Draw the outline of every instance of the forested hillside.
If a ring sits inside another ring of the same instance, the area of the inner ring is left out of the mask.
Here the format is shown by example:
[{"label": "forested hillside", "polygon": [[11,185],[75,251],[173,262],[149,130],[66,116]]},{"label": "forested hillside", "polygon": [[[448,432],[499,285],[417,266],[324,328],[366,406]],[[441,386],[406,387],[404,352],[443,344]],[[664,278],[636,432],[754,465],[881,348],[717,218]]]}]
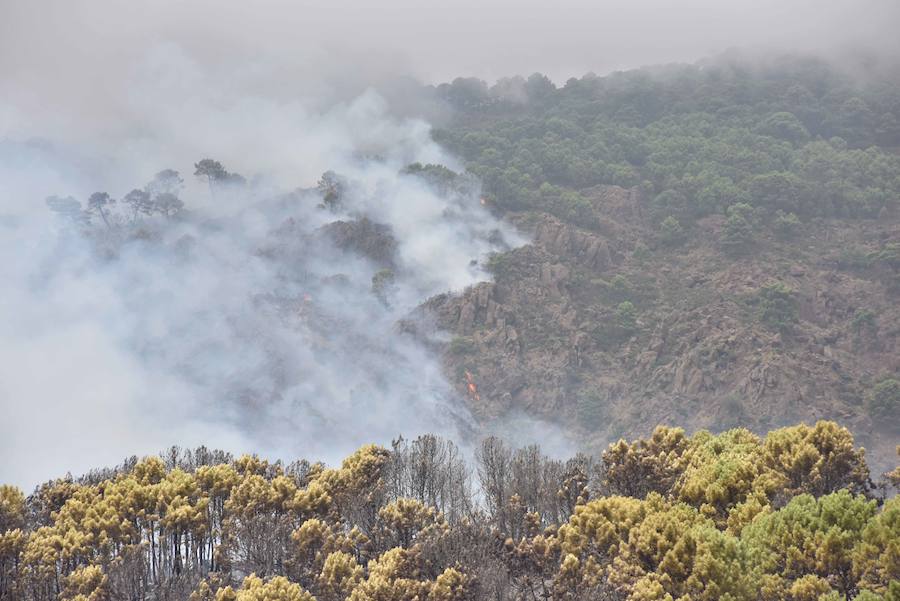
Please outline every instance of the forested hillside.
[{"label": "forested hillside", "polygon": [[[424,90],[435,111],[452,115],[433,131],[414,119],[396,120],[373,92],[322,120],[377,124],[361,139],[342,131],[326,156],[336,164],[310,188],[230,172],[215,159],[200,159],[187,183],[175,169],[159,170],[144,187],[45,199],[49,211],[0,220],[9,247],[28,253],[7,278],[24,317],[6,346],[25,349],[40,332],[45,344],[24,354],[43,363],[69,344],[110,382],[64,356],[92,385],[16,397],[17,416],[39,427],[14,439],[15,458],[32,482],[60,474],[34,474],[32,453],[104,445],[205,436],[255,449],[300,449],[319,456],[287,463],[202,447],[128,459],[120,466],[52,479],[30,493],[0,485],[0,601],[626,601],[900,601],[900,446],[900,78],[880,66],[847,71],[810,58],[762,61],[726,56],[701,63],[571,79],[559,88],[541,74],[488,84],[468,78]],[[19,168],[50,162],[57,151],[38,143],[10,143],[4,154],[24,157]],[[328,453],[436,430],[440,433],[363,446],[337,466],[324,462]],[[527,446],[523,423],[546,444]],[[582,452],[559,459],[559,440]]]},{"label": "forested hillside", "polygon": [[487,421],[520,410],[560,423],[599,448],[623,434],[644,436],[658,423],[676,423],[689,428],[746,426],[758,431],[799,420],[840,419],[881,462],[891,454],[900,429],[900,349],[898,345],[900,274],[900,86],[896,74],[841,70],[818,60],[787,57],[762,62],[728,55],[692,66],[672,66],[572,79],[558,89],[544,76],[503,80],[491,87],[475,79],[459,79],[434,91],[456,110],[453,121],[434,133],[434,138],[459,155],[484,184],[484,204],[531,236],[532,244],[492,257],[493,279],[462,294],[433,298],[425,308],[456,336],[445,350],[445,362],[462,392],[472,379],[479,393],[472,408]]},{"label": "forested hillside", "polygon": [[[118,467],[46,482],[27,498],[15,487],[0,486],[0,599],[20,601],[190,600],[195,601],[415,601],[549,599],[790,601],[897,600],[900,594],[900,496],[886,500],[872,488],[865,455],[847,430],[829,421],[774,430],[761,438],[744,429],[689,435],[679,428],[657,427],[649,438],[613,444],[598,458],[580,454],[566,461],[547,458],[537,446],[515,449],[492,437],[481,442],[470,465],[451,441],[434,436],[395,441],[391,450],[369,444],[332,469],[306,460],[285,464],[247,455],[236,459],[221,451],[171,449],[157,457],[131,458]],[[900,468],[887,477],[900,486]]]}]

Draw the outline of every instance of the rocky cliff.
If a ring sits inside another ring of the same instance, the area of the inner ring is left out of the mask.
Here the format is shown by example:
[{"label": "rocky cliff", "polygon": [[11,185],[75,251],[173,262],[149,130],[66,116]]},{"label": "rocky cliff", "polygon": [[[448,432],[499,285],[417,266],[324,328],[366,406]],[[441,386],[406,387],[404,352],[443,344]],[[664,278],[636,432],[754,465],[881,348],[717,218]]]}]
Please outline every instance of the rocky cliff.
[{"label": "rocky cliff", "polygon": [[[891,458],[900,430],[900,415],[874,420],[866,408],[866,393],[879,378],[900,372],[896,270],[889,262],[854,261],[853,257],[874,257],[900,239],[900,222],[889,214],[878,220],[818,220],[806,224],[787,242],[760,228],[751,249],[737,257],[724,252],[719,242],[724,219],[712,216],[700,221],[680,245],[657,243],[645,202],[637,190],[603,186],[582,192],[591,200],[593,217],[584,227],[536,212],[506,214],[533,242],[489,260],[495,278],[458,294],[433,297],[422,308],[455,337],[442,349],[447,371],[478,416],[487,420],[520,410],[549,421],[561,422],[591,448],[618,437],[644,435],[660,422],[714,430],[741,424],[761,431],[790,422],[835,419],[849,426],[875,457]],[[766,322],[759,291],[773,281],[786,285],[796,312],[792,322],[778,329]],[[469,379],[477,385],[477,398],[469,391]]]}]

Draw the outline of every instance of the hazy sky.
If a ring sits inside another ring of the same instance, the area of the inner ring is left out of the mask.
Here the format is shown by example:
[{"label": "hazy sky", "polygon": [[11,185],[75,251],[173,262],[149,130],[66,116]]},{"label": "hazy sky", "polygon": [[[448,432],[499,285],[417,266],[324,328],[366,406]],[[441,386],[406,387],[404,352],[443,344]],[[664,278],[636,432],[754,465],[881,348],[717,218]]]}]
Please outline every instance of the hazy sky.
[{"label": "hazy sky", "polygon": [[0,71],[35,81],[62,78],[61,84],[83,77],[104,78],[106,68],[116,69],[154,43],[171,40],[214,61],[250,60],[269,53],[280,54],[284,64],[305,71],[330,62],[338,55],[360,69],[407,69],[426,80],[437,81],[465,74],[488,78],[540,70],[560,79],[590,71],[600,72],[642,64],[695,59],[733,46],[817,50],[873,45],[898,49],[896,25],[900,20],[900,4],[895,0],[570,0],[383,0],[376,2],[365,0],[260,0],[253,2],[150,0],[127,2],[112,0],[4,0],[0,5]]},{"label": "hazy sky", "polygon": [[[554,0],[326,0],[259,0],[252,2],[156,0],[1,0],[0,11],[0,98],[33,114],[39,109],[69,106],[106,111],[108,98],[125,92],[120,87],[155,46],[171,43],[225,79],[231,68],[256,69],[257,83],[271,94],[318,94],[322,85],[339,85],[341,81],[365,81],[400,72],[431,82],[445,81],[459,75],[474,75],[490,80],[509,75],[543,71],[559,82],[571,76],[655,63],[696,60],[732,47],[838,52],[864,48],[894,53],[900,48],[895,26],[900,22],[900,3],[895,0]],[[6,120],[0,113],[0,135],[14,117],[7,106]]]}]

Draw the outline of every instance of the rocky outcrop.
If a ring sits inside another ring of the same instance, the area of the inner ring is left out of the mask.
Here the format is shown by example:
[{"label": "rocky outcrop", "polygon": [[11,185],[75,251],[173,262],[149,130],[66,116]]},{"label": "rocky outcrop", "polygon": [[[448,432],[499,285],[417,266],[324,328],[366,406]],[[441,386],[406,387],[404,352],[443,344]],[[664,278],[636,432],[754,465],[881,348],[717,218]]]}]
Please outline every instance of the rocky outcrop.
[{"label": "rocky outcrop", "polygon": [[570,225],[564,224],[554,219],[546,219],[539,224],[536,230],[534,243],[545,249],[552,255],[570,257],[579,264],[593,270],[604,271],[612,265],[612,258],[609,246],[606,240],[593,233],[581,231]]},{"label": "rocky outcrop", "polygon": [[[471,402],[474,414],[489,418],[520,409],[542,418],[564,422],[589,448],[620,436],[646,435],[657,423],[673,423],[692,429],[718,429],[743,424],[760,431],[792,422],[835,418],[850,426],[872,455],[892,457],[895,436],[868,418],[863,397],[874,379],[900,371],[900,303],[875,270],[863,273],[840,269],[827,258],[855,245],[871,248],[897,227],[894,222],[822,222],[790,245],[760,234],[754,253],[736,259],[722,254],[715,235],[703,227],[719,228],[721,219],[708,219],[683,246],[673,249],[661,247],[635,255],[636,242],[654,239],[655,225],[646,219],[638,192],[612,187],[599,187],[587,191],[597,214],[588,227],[565,222],[546,214],[509,216],[533,241],[504,255],[497,263],[494,281],[480,284],[460,294],[435,297],[422,307],[439,328],[455,336],[445,347],[444,358],[449,376],[468,370],[478,384],[479,402]],[[800,320],[787,332],[775,332],[758,319],[757,290],[769,281],[781,281],[795,290]],[[638,324],[635,331],[620,329],[616,309],[624,299],[635,305]],[[855,330],[852,321],[861,308],[876,314],[874,326]],[[463,395],[466,382],[454,379]]]}]

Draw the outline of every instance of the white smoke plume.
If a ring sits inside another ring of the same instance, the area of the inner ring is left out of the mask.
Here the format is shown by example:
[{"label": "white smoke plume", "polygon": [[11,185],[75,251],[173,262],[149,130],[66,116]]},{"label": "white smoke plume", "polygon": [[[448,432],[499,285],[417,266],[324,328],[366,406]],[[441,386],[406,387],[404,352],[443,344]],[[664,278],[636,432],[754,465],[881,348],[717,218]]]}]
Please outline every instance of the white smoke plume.
[{"label": "white smoke plume", "polygon": [[[486,276],[478,266],[487,251],[522,242],[479,207],[476,192],[440,194],[417,177],[397,175],[410,162],[457,164],[430,140],[428,124],[408,116],[442,111],[421,101],[409,76],[432,84],[471,74],[488,80],[541,70],[561,85],[567,77],[655,63],[690,61],[736,46],[762,50],[898,56],[897,3],[893,0],[766,2],[564,0],[558,3],[463,0],[455,3],[267,0],[252,3],[86,0],[6,0],[0,3],[0,459],[0,480],[29,486],[45,478],[117,462],[126,454],[155,452],[171,444],[200,444],[279,455],[335,459],[358,444],[431,429],[451,436],[468,422],[428,347],[403,334],[396,323],[431,293],[460,289]],[[99,230],[87,238],[51,216],[43,200],[49,195],[86,197],[102,189],[117,199],[168,167],[185,177],[185,218],[171,222],[161,218],[115,233]],[[396,241],[395,279],[373,295],[371,278],[385,266],[334,246],[318,229],[333,220],[355,221],[364,215],[388,226]],[[251,180],[242,192],[211,194],[203,181],[192,176],[194,162],[209,156]],[[347,177],[351,191],[337,214],[317,207],[322,198],[306,190],[329,168]],[[516,426],[546,440],[548,427]]]},{"label": "white smoke plume", "polygon": [[[441,373],[436,356],[396,325],[431,294],[463,288],[487,277],[479,265],[488,253],[523,241],[481,207],[475,181],[445,191],[401,170],[411,162],[457,165],[430,140],[429,126],[422,121],[392,117],[384,100],[373,90],[324,110],[249,92],[233,93],[219,85],[177,47],[163,44],[143,58],[120,106],[141,116],[138,128],[98,133],[97,138],[73,136],[62,141],[8,139],[0,145],[0,307],[0,451],[0,480],[29,486],[49,477],[115,463],[128,455],[155,452],[170,445],[205,445],[278,456],[336,460],[360,444],[430,431],[458,437],[472,426],[463,404]],[[134,224],[120,203],[110,216],[112,229],[97,218],[88,232],[51,214],[44,202],[45,196],[73,194],[82,201],[99,189],[119,198],[164,168],[178,169],[186,181],[184,215],[172,221],[157,215]],[[373,276],[386,266],[334,241],[327,224],[341,220],[350,226],[364,218],[386,227],[374,241],[387,246],[393,275],[373,294]],[[193,163],[209,155],[249,178],[249,185],[211,190],[193,174]],[[327,168],[346,178],[341,206],[324,209],[322,194],[310,188]]]}]

